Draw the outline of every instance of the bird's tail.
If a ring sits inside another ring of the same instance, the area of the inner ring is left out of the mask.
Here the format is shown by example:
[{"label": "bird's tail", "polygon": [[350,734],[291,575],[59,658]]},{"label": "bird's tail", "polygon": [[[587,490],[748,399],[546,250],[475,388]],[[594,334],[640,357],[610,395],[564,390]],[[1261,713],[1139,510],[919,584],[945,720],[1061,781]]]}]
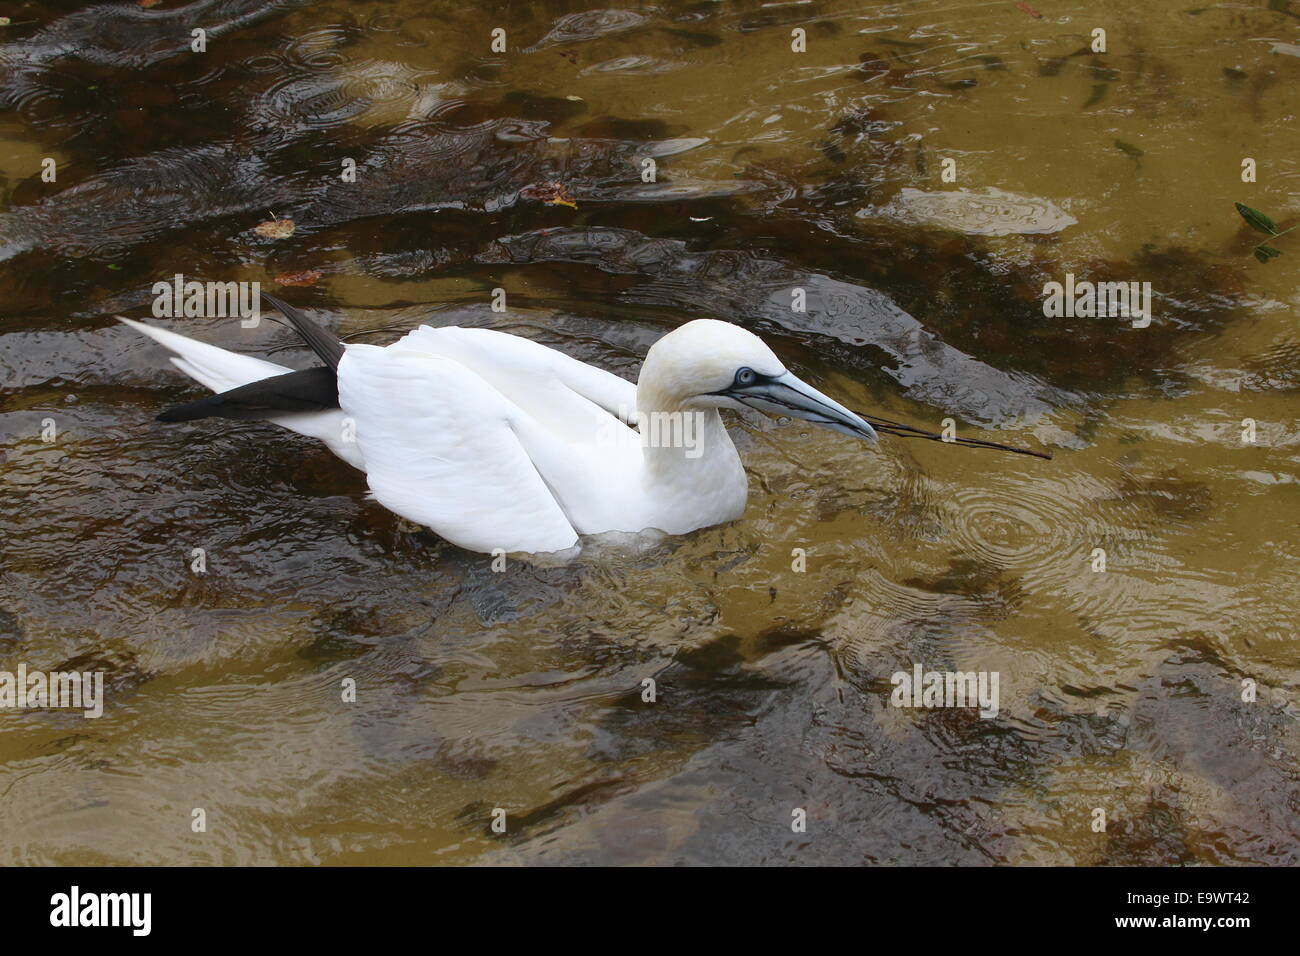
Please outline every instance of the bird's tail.
[{"label": "bird's tail", "polygon": [[344,343],[330,332],[308,318],[305,314],[276,297],[262,292],[261,297],[263,301],[282,313],[316,355],[329,367],[336,370],[344,353]]},{"label": "bird's tail", "polygon": [[120,316],[120,321],[152,339],[172,353],[171,362],[181,371],[213,391],[220,392],[291,371],[289,368],[252,356],[240,354],[163,329]]},{"label": "bird's tail", "polygon": [[169,331],[119,316],[119,320],[159,343],[171,353],[171,362],[181,371],[218,394],[166,410],[158,417],[164,421],[187,421],[210,417],[268,420],[297,432],[324,441],[335,453],[357,468],[363,467],[356,443],[350,439],[342,411],[338,408],[336,367],[344,348],[338,339],[299,312],[269,296],[263,297],[284,314],[307,343],[330,367],[297,371],[265,360],[224,349]]}]

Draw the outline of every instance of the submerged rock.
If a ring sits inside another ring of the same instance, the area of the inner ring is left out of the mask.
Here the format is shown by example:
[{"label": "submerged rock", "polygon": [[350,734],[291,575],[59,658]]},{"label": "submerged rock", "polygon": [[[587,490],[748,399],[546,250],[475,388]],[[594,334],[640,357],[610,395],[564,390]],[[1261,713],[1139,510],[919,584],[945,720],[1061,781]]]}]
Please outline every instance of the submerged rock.
[{"label": "submerged rock", "polygon": [[949,229],[974,235],[991,236],[1049,234],[1058,232],[1078,222],[1074,217],[1047,200],[1021,196],[991,187],[982,191],[956,190],[945,192],[929,192],[907,187],[902,189],[894,200],[883,208],[862,210],[857,214],[862,218],[887,216],[911,223]]}]

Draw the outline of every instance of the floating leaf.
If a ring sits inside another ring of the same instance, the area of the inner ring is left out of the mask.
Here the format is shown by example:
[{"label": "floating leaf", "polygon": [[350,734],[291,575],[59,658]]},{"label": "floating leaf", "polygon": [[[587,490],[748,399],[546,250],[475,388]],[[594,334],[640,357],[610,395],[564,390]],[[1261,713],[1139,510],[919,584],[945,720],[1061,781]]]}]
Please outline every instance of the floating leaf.
[{"label": "floating leaf", "polygon": [[293,219],[277,219],[261,223],[253,228],[253,232],[262,237],[273,239],[281,239],[291,237],[296,229]]},{"label": "floating leaf", "polygon": [[1254,249],[1254,254],[1258,261],[1265,263],[1271,259],[1281,255],[1281,251],[1266,245],[1260,245]]},{"label": "floating leaf", "polygon": [[1253,228],[1268,235],[1275,235],[1277,231],[1275,224],[1270,218],[1261,212],[1236,201],[1235,207],[1244,220]]},{"label": "floating leaf", "polygon": [[577,205],[576,200],[569,188],[559,181],[553,181],[546,184],[530,186],[521,191],[526,198],[540,199],[547,205],[561,205],[576,209]]},{"label": "floating leaf", "polygon": [[0,17],[0,27],[5,27],[11,25],[11,19],[8,17]]},{"label": "floating leaf", "polygon": [[299,272],[287,273],[276,276],[273,281],[282,286],[299,287],[313,286],[322,277],[322,273],[315,270],[308,270]]}]

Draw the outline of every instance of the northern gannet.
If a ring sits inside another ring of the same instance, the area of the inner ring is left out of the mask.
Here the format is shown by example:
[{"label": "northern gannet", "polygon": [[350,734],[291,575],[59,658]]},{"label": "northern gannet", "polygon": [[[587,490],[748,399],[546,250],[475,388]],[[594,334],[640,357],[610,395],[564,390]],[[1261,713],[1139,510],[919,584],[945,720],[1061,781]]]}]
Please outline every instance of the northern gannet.
[{"label": "northern gannet", "polygon": [[[208,417],[269,421],[324,442],[341,459],[365,472],[372,496],[389,511],[431,529],[455,545],[478,552],[545,553],[569,550],[583,534],[651,530],[677,535],[740,518],[746,506],[747,477],[718,410],[750,407],[771,415],[798,417],[874,444],[878,435],[872,424],[793,375],[759,337],[739,326],[709,318],[690,321],[660,338],[650,348],[636,384],[528,339],[490,329],[421,326],[388,346],[345,344],[287,303],[265,294],[326,365],[301,371],[230,351],[130,319],[117,317],[171,351],[174,366],[218,394],[165,411],[159,421],[188,421]],[[895,423],[876,421],[881,430],[908,429]]]}]

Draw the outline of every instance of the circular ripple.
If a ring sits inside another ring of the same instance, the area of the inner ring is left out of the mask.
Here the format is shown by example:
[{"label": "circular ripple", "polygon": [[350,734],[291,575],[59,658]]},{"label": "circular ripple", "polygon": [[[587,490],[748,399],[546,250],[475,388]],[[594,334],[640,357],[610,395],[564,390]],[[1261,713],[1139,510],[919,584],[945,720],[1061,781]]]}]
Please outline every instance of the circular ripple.
[{"label": "circular ripple", "polygon": [[[1132,613],[1144,590],[1131,584],[1123,569],[1149,569],[1158,556],[1152,554],[1154,516],[1114,484],[1090,475],[1073,474],[1050,479],[1009,478],[1002,482],[960,487],[949,492],[943,511],[944,526],[958,556],[1021,576],[1029,588],[1056,595],[1081,617],[1096,620]],[[1105,551],[1106,573],[1092,569],[1097,548]]]},{"label": "circular ripple", "polygon": [[1139,508],[1123,500],[1112,485],[1086,474],[1072,474],[1048,479],[1013,476],[1004,480],[956,487],[946,494],[945,523],[957,547],[971,557],[1000,567],[1026,572],[1043,571],[1066,559],[1071,561],[1114,538],[1117,525],[1139,530],[1142,522]]},{"label": "circular ripple", "polygon": [[1021,568],[1040,564],[1056,557],[1068,546],[1072,535],[1071,515],[1064,503],[1018,489],[1015,497],[992,494],[986,489],[969,488],[956,491],[950,505],[953,534],[960,548],[978,559],[1006,568]]},{"label": "circular ripple", "polygon": [[277,53],[266,53],[253,56],[243,62],[244,68],[250,72],[257,73],[280,73],[288,68],[288,61],[286,57]]},{"label": "circular ripple", "polygon": [[369,106],[367,101],[349,95],[342,77],[311,75],[292,77],[280,80],[269,88],[252,111],[255,125],[270,128],[280,132],[325,129],[341,125],[365,112]]},{"label": "circular ripple", "polygon": [[550,32],[528,51],[536,50],[554,45],[588,40],[638,27],[648,20],[644,15],[627,10],[597,10],[564,16],[558,19]]},{"label": "circular ripple", "polygon": [[340,49],[348,37],[348,31],[340,25],[331,25],[305,33],[291,41],[286,52],[291,60],[304,68],[314,71],[321,71],[333,69],[345,63],[347,59]]},{"label": "circular ripple", "polygon": [[8,94],[17,113],[27,122],[34,126],[58,129],[80,129],[103,112],[105,99],[85,79],[68,72],[46,67],[41,69],[25,71],[13,79]]}]

